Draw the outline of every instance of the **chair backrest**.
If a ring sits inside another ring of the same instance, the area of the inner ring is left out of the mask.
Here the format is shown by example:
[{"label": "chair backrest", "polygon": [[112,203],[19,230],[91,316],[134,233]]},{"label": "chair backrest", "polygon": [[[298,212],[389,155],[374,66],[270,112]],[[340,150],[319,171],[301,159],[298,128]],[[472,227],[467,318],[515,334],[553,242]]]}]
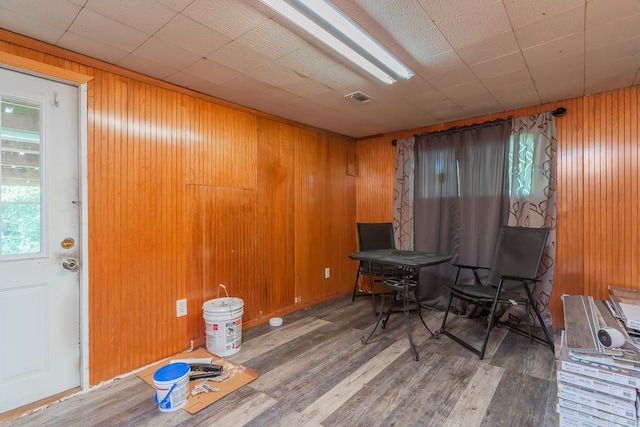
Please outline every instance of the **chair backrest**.
[{"label": "chair backrest", "polygon": [[395,249],[395,244],[392,223],[356,223],[357,230],[359,249],[361,251],[379,249]]},{"label": "chair backrest", "polygon": [[492,285],[497,286],[499,282],[499,276],[504,275],[531,278],[532,279],[536,277],[544,251],[549,230],[548,228],[535,228],[502,226],[500,229],[491,265],[489,276],[488,283]]}]

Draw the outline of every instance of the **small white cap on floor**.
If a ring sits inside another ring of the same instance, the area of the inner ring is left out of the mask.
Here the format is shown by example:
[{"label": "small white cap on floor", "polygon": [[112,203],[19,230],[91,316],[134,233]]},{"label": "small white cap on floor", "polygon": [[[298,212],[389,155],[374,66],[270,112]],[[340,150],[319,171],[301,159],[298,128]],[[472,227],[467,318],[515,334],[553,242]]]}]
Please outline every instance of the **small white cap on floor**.
[{"label": "small white cap on floor", "polygon": [[272,326],[281,326],[283,322],[283,319],[278,317],[275,317],[270,319],[269,324]]}]

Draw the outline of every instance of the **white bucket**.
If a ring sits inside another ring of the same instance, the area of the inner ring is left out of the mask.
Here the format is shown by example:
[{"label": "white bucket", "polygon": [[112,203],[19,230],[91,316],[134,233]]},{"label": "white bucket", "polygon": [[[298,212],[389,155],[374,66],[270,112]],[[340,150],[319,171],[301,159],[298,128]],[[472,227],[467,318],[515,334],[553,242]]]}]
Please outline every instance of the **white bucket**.
[{"label": "white bucket", "polygon": [[181,408],[186,404],[189,392],[189,380],[190,368],[187,363],[180,362],[178,363],[171,363],[158,369],[153,375],[153,379],[156,390],[155,400],[158,405],[159,410],[163,412],[169,412],[177,410]]},{"label": "white bucket", "polygon": [[[241,298],[225,297],[227,298],[218,298],[207,301],[203,304],[203,317],[205,322],[206,340],[206,347],[209,352],[221,356],[228,356],[237,353],[241,349],[242,329],[242,319],[244,303]],[[219,286],[224,288],[224,284]]]}]

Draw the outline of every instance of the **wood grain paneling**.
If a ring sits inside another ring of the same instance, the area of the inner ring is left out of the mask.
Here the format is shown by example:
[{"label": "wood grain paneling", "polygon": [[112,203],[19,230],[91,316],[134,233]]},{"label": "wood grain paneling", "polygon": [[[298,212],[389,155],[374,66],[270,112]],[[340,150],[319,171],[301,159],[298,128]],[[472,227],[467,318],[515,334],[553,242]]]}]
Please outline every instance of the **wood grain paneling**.
[{"label": "wood grain paneling", "polygon": [[262,304],[259,308],[256,320],[265,320],[265,316],[277,313],[285,307],[293,306],[295,297],[294,254],[294,241],[291,237],[294,227],[294,187],[294,158],[295,148],[294,139],[295,131],[294,127],[266,119],[258,118],[258,156],[260,160],[258,167],[257,233],[258,251],[255,261],[256,271],[256,282]]},{"label": "wood grain paneling", "polygon": [[355,211],[354,204],[356,192],[356,178],[349,173],[355,158],[355,144],[335,138],[330,138],[328,148],[328,175],[329,179],[328,188],[330,225],[329,262],[327,266],[331,268],[330,278],[326,280],[325,294],[338,295],[353,292],[353,282],[357,265],[357,261],[351,261],[345,265],[344,260],[348,259],[348,254],[357,250],[357,244],[355,222]]},{"label": "wood grain paneling", "polygon": [[329,195],[328,160],[328,137],[300,129],[295,129],[295,191],[294,195],[296,208],[294,222],[294,233],[297,237],[295,248],[295,295],[298,302],[309,302],[319,299],[323,293],[325,287],[324,268],[329,267],[330,239]]},{"label": "wood grain paneling", "polygon": [[[186,129],[198,129],[197,138],[192,140],[188,147],[187,177],[187,184],[197,184],[256,189],[256,163],[257,159],[256,128],[256,116],[251,114],[214,105],[201,101],[195,101],[186,124]],[[210,123],[216,123],[220,125],[211,128]]]},{"label": "wood grain paneling", "polygon": [[377,200],[381,206],[391,206],[393,201],[392,191],[394,151],[390,149],[390,140],[410,137],[418,133],[483,122],[501,117],[527,115],[551,110],[564,105],[568,110],[565,116],[557,118],[558,140],[558,205],[555,277],[551,308],[555,326],[563,326],[561,295],[566,293],[576,295],[583,294],[602,299],[607,298],[607,285],[611,284],[638,289],[639,249],[640,239],[638,228],[640,168],[638,123],[640,119],[638,108],[639,87],[625,89],[533,107],[422,128],[395,132],[383,136],[359,140],[357,146],[359,172],[357,184],[357,220],[392,220],[392,211],[385,209],[383,215],[372,215],[372,201]]},{"label": "wood grain paneling", "polygon": [[[355,152],[355,140],[317,130],[222,101],[0,30],[0,53],[26,59],[25,64],[42,64],[39,71],[57,67],[56,76],[71,71],[93,77],[88,83],[88,102],[89,284],[89,382],[93,385],[176,353],[193,344],[204,345],[203,301],[217,297],[218,283],[226,284],[229,294],[244,299],[243,325],[247,328],[346,292],[350,286],[341,282],[356,271],[346,254],[357,249],[351,229],[355,217],[354,178],[346,174],[346,156]],[[176,318],[175,302],[187,297],[188,316]],[[332,268],[332,278],[324,280],[324,267]],[[301,296],[302,302],[294,304],[294,296]]]}]

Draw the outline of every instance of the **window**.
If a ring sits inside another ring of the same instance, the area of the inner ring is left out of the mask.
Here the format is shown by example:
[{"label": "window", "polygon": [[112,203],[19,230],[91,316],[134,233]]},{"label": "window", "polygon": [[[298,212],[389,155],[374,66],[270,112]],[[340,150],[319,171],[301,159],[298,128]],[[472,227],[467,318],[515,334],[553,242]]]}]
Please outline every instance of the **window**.
[{"label": "window", "polygon": [[41,253],[42,205],[41,182],[41,104],[9,96],[0,96],[0,257],[28,254]]}]

